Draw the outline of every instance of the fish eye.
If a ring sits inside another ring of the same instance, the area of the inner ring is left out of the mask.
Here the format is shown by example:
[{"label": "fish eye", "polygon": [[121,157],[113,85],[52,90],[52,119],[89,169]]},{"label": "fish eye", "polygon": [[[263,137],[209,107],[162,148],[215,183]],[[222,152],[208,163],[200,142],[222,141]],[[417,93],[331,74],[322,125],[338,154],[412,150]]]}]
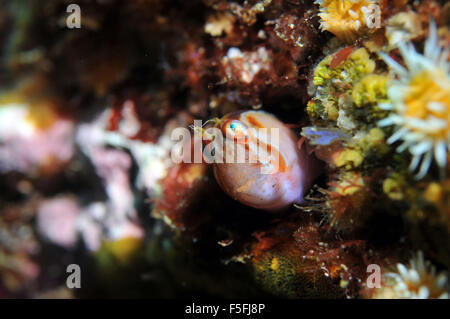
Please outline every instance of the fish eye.
[{"label": "fish eye", "polygon": [[230,121],[226,121],[223,125],[223,132],[226,136],[226,137],[239,141],[246,143],[248,136],[248,128],[245,124],[238,120],[228,120]]}]

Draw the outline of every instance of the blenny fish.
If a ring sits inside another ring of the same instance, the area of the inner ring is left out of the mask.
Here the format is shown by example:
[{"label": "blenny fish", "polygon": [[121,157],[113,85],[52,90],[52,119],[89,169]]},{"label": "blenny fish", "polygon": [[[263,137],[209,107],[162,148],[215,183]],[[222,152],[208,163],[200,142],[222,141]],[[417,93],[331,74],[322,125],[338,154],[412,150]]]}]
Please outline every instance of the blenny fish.
[{"label": "blenny fish", "polygon": [[[214,149],[216,160],[213,164],[214,175],[221,188],[230,196],[241,203],[255,208],[273,211],[278,211],[286,208],[294,203],[302,203],[304,194],[320,171],[320,165],[314,155],[307,152],[306,146],[299,146],[297,135],[282,122],[273,115],[263,111],[252,111],[233,112],[221,118],[213,120],[215,128],[222,133],[221,143],[209,147]],[[217,151],[221,152],[221,160],[217,161]]]}]

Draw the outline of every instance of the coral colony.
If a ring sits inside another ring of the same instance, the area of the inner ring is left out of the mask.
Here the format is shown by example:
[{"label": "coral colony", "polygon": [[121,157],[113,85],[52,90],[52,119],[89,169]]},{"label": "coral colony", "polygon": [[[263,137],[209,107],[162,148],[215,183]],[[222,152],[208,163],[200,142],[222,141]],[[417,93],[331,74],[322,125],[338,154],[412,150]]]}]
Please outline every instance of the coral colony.
[{"label": "coral colony", "polygon": [[[129,297],[172,298],[189,295],[243,298],[449,298],[450,234],[450,3],[439,0],[408,1],[301,0],[83,1],[68,11],[67,2],[62,0],[0,2],[0,177],[0,297],[53,298]],[[79,289],[70,289],[66,283],[68,265],[78,265],[86,278]],[[193,303],[190,312],[218,313],[216,308],[201,309]]]}]

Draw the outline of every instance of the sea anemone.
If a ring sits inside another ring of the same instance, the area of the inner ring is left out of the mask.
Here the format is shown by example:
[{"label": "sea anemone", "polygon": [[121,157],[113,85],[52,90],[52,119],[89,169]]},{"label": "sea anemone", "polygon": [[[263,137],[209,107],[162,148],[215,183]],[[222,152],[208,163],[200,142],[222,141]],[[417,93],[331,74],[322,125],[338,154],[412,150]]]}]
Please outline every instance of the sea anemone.
[{"label": "sea anemone", "polygon": [[[379,93],[383,90],[376,88],[381,85],[373,83],[381,81],[370,80],[363,82],[366,84],[357,85],[361,80],[375,71],[376,65],[375,61],[370,58],[370,53],[364,48],[355,49],[352,47],[346,47],[333,54],[326,57],[318,64],[314,70],[313,78],[310,93],[314,98],[307,108],[308,114],[316,126],[324,126],[335,125],[346,132],[355,130],[362,122],[355,121],[357,113],[355,110],[365,108],[367,103],[377,105],[374,101],[378,101],[383,96]],[[352,94],[354,89],[358,89],[353,99]],[[364,123],[368,121],[369,117],[365,116]],[[355,98],[357,105],[353,104]],[[360,103],[360,99],[366,102]]]},{"label": "sea anemone", "polygon": [[425,44],[424,55],[417,53],[413,45],[401,43],[399,46],[406,68],[402,66],[384,53],[379,53],[397,78],[389,82],[388,95],[390,102],[378,104],[381,109],[393,111],[391,115],[377,123],[381,126],[396,125],[397,130],[388,140],[389,145],[402,139],[403,143],[397,148],[398,153],[408,149],[413,157],[409,169],[414,172],[421,162],[419,171],[415,177],[420,180],[429,170],[433,157],[443,173],[447,165],[447,152],[450,146],[450,64],[447,60],[449,53],[448,49],[444,51],[438,44],[438,36],[435,22],[430,22],[430,34]]},{"label": "sea anemone", "polygon": [[400,263],[397,264],[397,271],[384,274],[382,287],[376,290],[373,297],[377,299],[391,298],[402,299],[448,299],[449,295],[447,289],[447,277],[445,273],[436,274],[436,270],[429,262],[424,260],[423,253],[419,251],[416,257],[411,259],[408,267]]},{"label": "sea anemone", "polygon": [[[354,41],[365,32],[369,28],[374,26],[379,19],[379,15],[373,18],[373,14],[377,14],[377,10],[375,10],[378,0],[318,0],[314,2],[320,5],[320,11],[319,15],[321,19],[321,29],[326,30],[334,34],[343,42],[350,43]],[[374,25],[372,26],[373,19],[375,21]]]}]

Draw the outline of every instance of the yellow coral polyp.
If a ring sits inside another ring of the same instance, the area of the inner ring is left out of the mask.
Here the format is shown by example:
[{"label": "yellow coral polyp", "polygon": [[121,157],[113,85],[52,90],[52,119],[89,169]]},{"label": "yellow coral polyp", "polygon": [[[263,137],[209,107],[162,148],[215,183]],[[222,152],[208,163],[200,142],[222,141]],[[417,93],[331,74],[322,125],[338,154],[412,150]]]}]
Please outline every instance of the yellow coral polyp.
[{"label": "yellow coral polyp", "polygon": [[383,183],[383,192],[390,198],[394,200],[401,200],[405,197],[402,190],[402,186],[400,182],[392,178],[387,178]]},{"label": "yellow coral polyp", "polygon": [[412,173],[421,165],[415,178],[420,179],[427,174],[433,158],[439,166],[441,175],[445,175],[445,170],[448,165],[448,151],[450,147],[450,65],[448,61],[449,51],[439,46],[436,24],[432,21],[430,25],[430,35],[425,43],[424,54],[419,54],[412,44],[399,44],[400,50],[405,66],[401,65],[385,53],[380,54],[384,61],[388,64],[395,79],[388,82],[388,102],[379,104],[380,109],[392,111],[391,115],[379,122],[378,126],[389,126],[394,125],[398,128],[393,135],[386,141],[390,144],[400,141],[404,142],[397,149],[398,153],[408,149],[412,156],[412,160],[409,168]]},{"label": "yellow coral polyp", "polygon": [[370,59],[369,54],[365,48],[359,48],[353,52],[336,67],[332,67],[333,60],[336,59],[339,52],[333,55],[329,55],[320,62],[314,71],[313,80],[314,85],[318,86],[327,85],[333,85],[334,81],[338,80],[348,85],[362,77],[371,73],[375,70],[376,65],[374,61]]},{"label": "yellow coral polyp", "polygon": [[434,182],[429,184],[425,190],[424,195],[425,199],[433,203],[439,203],[441,200],[443,196],[443,190],[442,186],[438,183]]},{"label": "yellow coral polyp", "polygon": [[278,271],[280,268],[280,264],[278,258],[274,257],[271,262],[270,269],[274,271]]},{"label": "yellow coral polyp", "polygon": [[336,193],[343,196],[350,196],[360,191],[365,187],[365,183],[363,179],[360,175],[352,173],[348,173],[344,175],[344,177],[343,181],[338,184],[335,188],[336,188]]},{"label": "yellow coral polyp", "polygon": [[374,61],[370,59],[370,57],[368,51],[364,48],[360,48],[355,51],[348,58],[356,63],[356,70],[360,72],[362,74],[368,74],[372,73],[375,69],[376,65]]},{"label": "yellow coral polyp", "polygon": [[389,150],[388,146],[386,145],[384,132],[379,128],[372,128],[358,141],[358,145],[361,149],[364,157],[370,156],[371,153],[375,152],[381,155],[386,154]]},{"label": "yellow coral polyp", "polygon": [[[434,129],[427,132],[427,135],[436,140],[442,139],[446,139],[450,132],[450,80],[440,69],[435,72],[423,72],[415,76],[411,81],[405,96],[404,102],[405,106],[404,117],[415,118],[426,120],[431,117],[441,121],[443,125],[438,129]],[[423,130],[405,121],[405,125],[412,131],[417,131],[421,132]]]},{"label": "yellow coral polyp", "polygon": [[338,154],[333,160],[334,164],[338,167],[344,167],[348,169],[359,167],[362,163],[364,159],[360,151],[352,149],[346,149]]},{"label": "yellow coral polyp", "polygon": [[321,29],[326,30],[332,33],[342,41],[345,42],[350,43],[354,41],[366,31],[368,27],[368,21],[370,13],[374,10],[374,6],[379,2],[374,0],[318,0],[315,3],[320,5]]},{"label": "yellow coral polyp", "polygon": [[368,103],[375,103],[381,99],[379,98],[385,98],[387,94],[386,83],[389,78],[387,76],[375,74],[370,74],[362,78],[354,87],[352,94],[353,99],[356,105],[356,106],[360,107]]}]

